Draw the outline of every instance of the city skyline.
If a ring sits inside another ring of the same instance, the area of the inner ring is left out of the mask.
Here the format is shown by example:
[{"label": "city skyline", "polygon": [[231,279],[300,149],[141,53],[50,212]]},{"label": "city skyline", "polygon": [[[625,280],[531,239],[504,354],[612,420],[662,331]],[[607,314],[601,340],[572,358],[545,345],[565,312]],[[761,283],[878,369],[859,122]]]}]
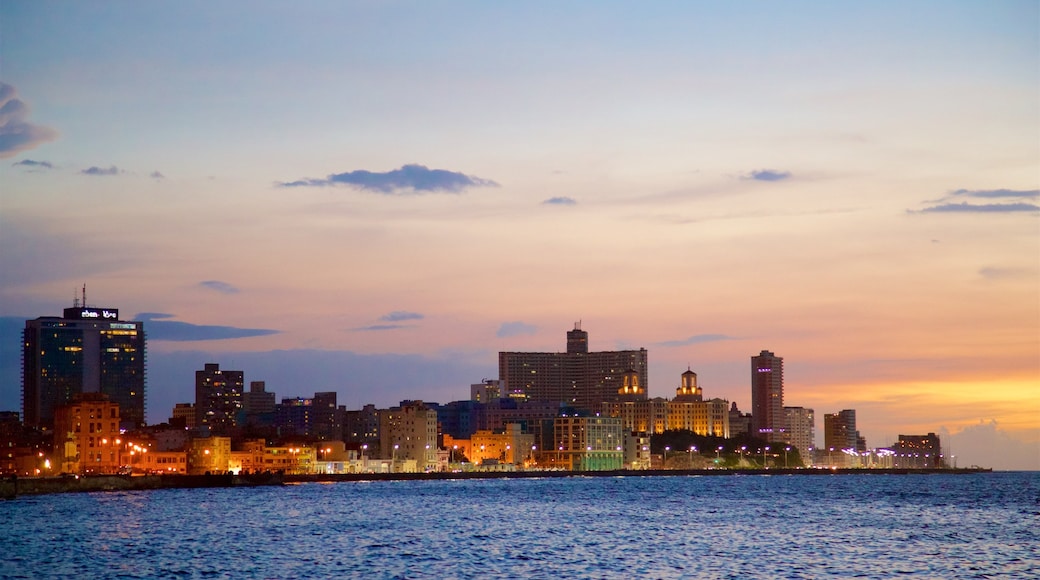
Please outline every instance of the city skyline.
[{"label": "city skyline", "polygon": [[985,441],[979,461],[1040,469],[1040,237],[1037,232],[1040,106],[1037,5],[1031,2],[757,5],[572,3],[541,10],[526,4],[279,4],[98,2],[86,5],[12,1],[0,5],[4,44],[0,130],[0,409],[19,409],[18,335],[27,319],[59,314],[85,282],[93,305],[116,307],[148,332],[148,421],[164,420],[174,403],[189,401],[195,370],[210,362],[239,370],[287,398],[329,389],[351,408],[423,397],[442,402],[467,397],[468,385],[495,376],[499,351],[555,352],[571,322],[583,319],[592,350],[648,349],[649,397],[669,396],[691,366],[708,392],[751,410],[747,358],[766,348],[785,359],[784,402],[826,414],[852,408],[870,446],[892,444],[900,433],[942,432],[959,456],[958,432]]}]

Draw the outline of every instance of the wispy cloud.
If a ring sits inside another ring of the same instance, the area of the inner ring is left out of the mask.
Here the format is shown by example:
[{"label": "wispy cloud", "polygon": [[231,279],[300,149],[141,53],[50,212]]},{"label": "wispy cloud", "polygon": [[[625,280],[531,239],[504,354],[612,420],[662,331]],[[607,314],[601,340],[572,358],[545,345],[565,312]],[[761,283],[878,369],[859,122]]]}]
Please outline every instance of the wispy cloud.
[{"label": "wispy cloud", "polygon": [[1024,268],[1011,268],[985,267],[979,270],[979,275],[988,280],[995,280],[1021,278],[1034,276],[1035,272]]},{"label": "wispy cloud", "polygon": [[99,176],[105,176],[116,175],[120,173],[120,170],[114,165],[107,168],[103,168],[95,166],[82,170],[81,173],[86,175]]},{"label": "wispy cloud", "polygon": [[1033,199],[1040,198],[1040,190],[1015,190],[1005,189],[983,190],[977,190],[959,189],[950,193],[950,196],[958,197],[962,196],[980,198],[1004,198]]},{"label": "wispy cloud", "polygon": [[27,121],[30,111],[30,107],[17,97],[17,90],[11,85],[0,82],[0,158],[8,158],[19,152],[32,149],[44,143],[55,140],[58,136],[57,131],[47,127],[33,124]]},{"label": "wispy cloud", "polygon": [[772,182],[784,180],[789,178],[793,175],[788,171],[784,171],[769,169],[763,169],[761,170],[754,170],[741,177],[744,179]]},{"label": "wispy cloud", "polygon": [[206,325],[199,325],[183,322],[166,320],[174,315],[163,313],[150,313],[146,312],[137,314],[133,319],[145,322],[145,330],[149,340],[182,342],[193,341],[221,340],[254,337],[276,334],[281,331],[269,329],[255,329],[226,326]]},{"label": "wispy cloud", "polygon": [[495,335],[500,338],[505,338],[523,335],[532,335],[537,333],[539,327],[519,321],[508,322],[502,323]]},{"label": "wispy cloud", "polygon": [[415,312],[403,311],[394,311],[380,317],[379,320],[386,322],[398,322],[410,320],[420,320],[424,318],[424,315]]},{"label": "wispy cloud", "polygon": [[573,205],[578,204],[576,200],[570,197],[559,196],[547,199],[542,202],[543,205]]},{"label": "wispy cloud", "polygon": [[151,178],[160,180],[165,178],[165,176],[160,172],[156,170],[157,171],[153,171],[150,175]]},{"label": "wispy cloud", "polygon": [[28,159],[24,159],[24,160],[17,162],[12,165],[17,166],[22,166],[26,167],[37,168],[52,169],[53,165],[49,162],[45,161],[39,161]]},{"label": "wispy cloud", "polygon": [[655,346],[666,347],[675,347],[686,346],[710,342],[714,342],[732,340],[738,340],[734,337],[722,334],[703,334],[688,337],[684,339],[665,341],[657,343]]},{"label": "wispy cloud", "polygon": [[443,169],[430,169],[420,164],[408,164],[400,168],[385,172],[373,172],[365,170],[357,170],[345,173],[331,174],[323,179],[308,178],[290,182],[279,183],[279,187],[296,187],[344,185],[367,191],[391,195],[412,193],[416,194],[437,192],[456,193],[472,187],[497,187],[497,182]]},{"label": "wispy cloud", "polygon": [[388,324],[378,324],[374,325],[366,326],[351,329],[356,332],[379,331],[384,331],[401,329],[406,328],[412,328],[412,325]]},{"label": "wispy cloud", "polygon": [[961,203],[941,203],[919,210],[906,210],[910,213],[1019,213],[1024,212],[1029,213],[1040,212],[1040,206],[1030,203],[1025,202],[988,204],[971,204],[963,202]]},{"label": "wispy cloud", "polygon": [[[924,201],[929,206],[919,210],[906,210],[910,213],[1027,213],[1040,212],[1040,206],[1030,200],[1040,199],[1040,190],[1023,190],[1001,189],[978,190],[958,189],[950,192],[938,200]],[[964,201],[958,201],[966,198],[988,200],[1001,200],[1003,203],[971,203]]]},{"label": "wispy cloud", "polygon": [[216,280],[206,280],[198,283],[198,286],[225,294],[237,294],[240,290],[236,287],[228,283]]}]

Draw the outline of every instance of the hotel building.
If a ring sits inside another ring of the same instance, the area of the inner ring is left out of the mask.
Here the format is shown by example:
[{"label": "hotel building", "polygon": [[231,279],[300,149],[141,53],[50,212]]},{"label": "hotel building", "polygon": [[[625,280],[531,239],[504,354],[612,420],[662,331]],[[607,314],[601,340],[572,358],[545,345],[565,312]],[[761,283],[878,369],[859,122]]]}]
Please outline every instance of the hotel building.
[{"label": "hotel building", "polygon": [[499,379],[502,393],[506,396],[534,401],[547,401],[561,403],[585,410],[598,411],[603,403],[617,399],[626,371],[635,372],[644,391],[639,398],[646,399],[647,373],[647,349],[618,351],[588,352],[588,335],[577,323],[573,330],[567,332],[567,351],[562,353],[534,352],[499,352]]},{"label": "hotel building", "polygon": [[243,410],[243,394],[244,382],[243,371],[221,370],[218,363],[206,363],[203,370],[196,371],[195,396],[196,428],[205,436],[229,435],[239,424],[239,415]]},{"label": "hotel building", "polygon": [[119,407],[121,420],[126,428],[135,428],[144,424],[145,412],[145,334],[142,322],[120,320],[118,309],[81,306],[78,299],[72,308],[65,308],[62,317],[43,317],[26,321],[23,336],[23,420],[27,426],[45,429],[53,428],[55,408],[72,402],[75,395],[86,393],[102,394]]}]

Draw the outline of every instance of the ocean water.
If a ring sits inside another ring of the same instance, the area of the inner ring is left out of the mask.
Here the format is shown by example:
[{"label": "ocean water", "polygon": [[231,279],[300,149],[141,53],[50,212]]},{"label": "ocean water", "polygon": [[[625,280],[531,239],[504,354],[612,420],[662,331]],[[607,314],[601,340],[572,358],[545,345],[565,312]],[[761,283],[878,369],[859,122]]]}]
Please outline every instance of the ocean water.
[{"label": "ocean water", "polygon": [[1040,473],[987,473],[960,475],[898,475],[595,477],[507,480],[410,481],[289,485],[271,488],[192,489],[33,496],[0,502],[0,578],[791,578],[883,578],[913,576],[924,578],[1040,578]]}]

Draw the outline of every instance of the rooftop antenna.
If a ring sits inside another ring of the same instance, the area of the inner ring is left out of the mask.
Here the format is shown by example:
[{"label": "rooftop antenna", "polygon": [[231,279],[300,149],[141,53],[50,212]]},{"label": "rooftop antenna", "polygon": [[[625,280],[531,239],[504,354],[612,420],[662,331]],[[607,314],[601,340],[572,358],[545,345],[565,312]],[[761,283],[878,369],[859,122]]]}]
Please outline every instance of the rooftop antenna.
[{"label": "rooftop antenna", "polygon": [[79,298],[78,294],[74,288],[74,295],[73,308],[79,308]]},{"label": "rooftop antenna", "polygon": [[84,282],[82,289],[82,305],[85,309],[87,307],[86,292],[86,285]]}]

